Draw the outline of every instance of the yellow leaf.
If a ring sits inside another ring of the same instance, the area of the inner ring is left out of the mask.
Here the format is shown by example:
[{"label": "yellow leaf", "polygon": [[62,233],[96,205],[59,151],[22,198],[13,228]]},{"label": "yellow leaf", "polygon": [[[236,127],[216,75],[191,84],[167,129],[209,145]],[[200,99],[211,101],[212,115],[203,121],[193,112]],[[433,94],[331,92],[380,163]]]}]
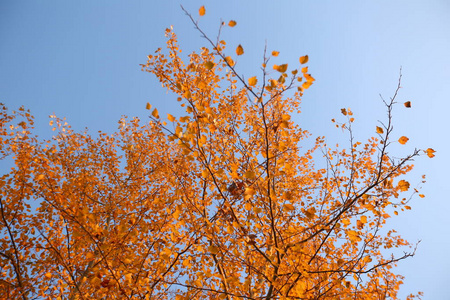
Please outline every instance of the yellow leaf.
[{"label": "yellow leaf", "polygon": [[209,61],[208,61],[204,64],[206,68],[206,69],[211,70],[215,65],[213,62]]},{"label": "yellow leaf", "polygon": [[255,86],[257,82],[257,80],[256,76],[254,76],[248,79],[248,85],[251,86]]},{"label": "yellow leaf", "polygon": [[159,118],[159,114],[157,109],[155,108],[152,113],[152,116],[155,118]]},{"label": "yellow leaf", "polygon": [[237,24],[236,21],[232,20],[230,20],[228,24],[228,26],[233,27]]},{"label": "yellow leaf", "polygon": [[400,180],[398,184],[398,188],[402,191],[407,191],[409,189],[410,185],[410,183],[404,180]]},{"label": "yellow leaf", "polygon": [[411,103],[412,102],[408,101],[404,103],[404,106],[407,108],[411,108]]},{"label": "yellow leaf", "polygon": [[236,53],[238,56],[244,54],[244,50],[242,46],[241,45],[238,45],[237,49],[236,47]]},{"label": "yellow leaf", "polygon": [[152,105],[149,103],[146,104],[146,109],[149,110],[151,109]]},{"label": "yellow leaf", "polygon": [[384,132],[383,128],[382,128],[378,126],[376,128],[376,132],[379,134],[383,134]]},{"label": "yellow leaf", "polygon": [[308,55],[307,55],[300,57],[299,62],[300,60],[300,64],[304,64],[308,62],[309,58],[308,59]]},{"label": "yellow leaf", "polygon": [[405,136],[402,136],[398,141],[399,143],[403,145],[404,144],[410,139]]},{"label": "yellow leaf", "polygon": [[272,51],[272,56],[277,57],[279,55],[279,51]]},{"label": "yellow leaf", "polygon": [[171,114],[167,114],[168,120],[172,122],[176,120],[175,119]]},{"label": "yellow leaf", "polygon": [[201,6],[199,10],[199,15],[201,16],[205,15],[205,7],[203,6]]},{"label": "yellow leaf", "polygon": [[435,157],[434,153],[437,152],[431,148],[428,148],[425,152],[427,153],[427,157],[428,156],[431,158]]}]

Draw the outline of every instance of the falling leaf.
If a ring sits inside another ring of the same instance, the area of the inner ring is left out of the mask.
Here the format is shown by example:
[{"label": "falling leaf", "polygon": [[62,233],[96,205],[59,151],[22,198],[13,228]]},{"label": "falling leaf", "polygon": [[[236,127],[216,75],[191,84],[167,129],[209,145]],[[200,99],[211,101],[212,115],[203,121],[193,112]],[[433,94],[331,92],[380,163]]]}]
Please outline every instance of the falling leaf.
[{"label": "falling leaf", "polygon": [[205,7],[203,6],[201,6],[199,10],[199,15],[201,16],[205,15]]},{"label": "falling leaf", "polygon": [[215,65],[213,62],[209,61],[208,61],[204,64],[206,68],[206,69],[211,70]]},{"label": "falling leaf", "polygon": [[428,157],[432,158],[436,156],[434,154],[436,151],[431,148],[428,148],[425,152],[427,153]]},{"label": "falling leaf", "polygon": [[402,191],[407,191],[409,189],[410,185],[410,183],[404,180],[400,180],[398,183],[398,188]]},{"label": "falling leaf", "polygon": [[382,128],[378,126],[376,128],[376,132],[379,134],[383,134],[384,132],[383,128]]},{"label": "falling leaf", "polygon": [[241,45],[238,45],[237,49],[236,47],[236,53],[238,56],[244,54],[244,50],[242,46]]},{"label": "falling leaf", "polygon": [[308,55],[306,55],[301,57],[300,56],[299,62],[300,60],[300,64],[304,64],[308,62],[309,58]]},{"label": "falling leaf", "polygon": [[279,55],[279,51],[272,51],[272,54],[271,52],[272,56],[277,57]]},{"label": "falling leaf", "polygon": [[248,79],[248,85],[251,86],[255,86],[257,84],[257,80],[256,76],[254,76]]},{"label": "falling leaf", "polygon": [[407,136],[403,136],[399,138],[398,142],[403,145],[404,144],[407,142],[408,142],[409,138],[405,137]]},{"label": "falling leaf", "polygon": [[412,102],[408,101],[404,103],[404,106],[407,108],[411,108],[411,103]]},{"label": "falling leaf", "polygon": [[236,21],[232,20],[230,20],[228,24],[228,26],[232,27],[236,26],[237,22],[236,24]]}]

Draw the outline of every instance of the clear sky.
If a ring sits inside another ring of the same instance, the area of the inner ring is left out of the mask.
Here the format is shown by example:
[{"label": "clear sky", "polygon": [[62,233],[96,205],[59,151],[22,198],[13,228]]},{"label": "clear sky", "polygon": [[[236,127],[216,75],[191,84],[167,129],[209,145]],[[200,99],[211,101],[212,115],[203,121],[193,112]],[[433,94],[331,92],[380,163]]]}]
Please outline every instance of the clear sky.
[{"label": "clear sky", "polygon": [[295,119],[315,136],[324,135],[331,141],[347,142],[347,138],[334,128],[330,120],[339,117],[341,107],[351,107],[356,116],[356,138],[362,141],[374,134],[377,121],[386,118],[379,94],[387,98],[393,94],[398,81],[399,69],[403,68],[403,80],[398,102],[412,101],[412,108],[407,110],[400,105],[394,112],[395,131],[398,136],[409,136],[408,149],[433,147],[437,152],[435,158],[420,157],[409,181],[418,183],[421,174],[427,174],[427,181],[422,190],[426,195],[425,199],[416,198],[412,203],[412,210],[389,222],[389,226],[396,229],[411,242],[422,240],[415,257],[400,263],[399,272],[407,276],[401,294],[403,298],[410,292],[425,291],[425,299],[448,299],[450,233],[450,208],[448,174],[449,164],[450,58],[450,0],[306,1],[205,1],[117,1],[113,0],[91,1],[40,1],[0,0],[0,100],[13,110],[24,104],[35,115],[38,134],[47,138],[51,136],[48,120],[49,114],[66,117],[76,131],[87,127],[94,133],[99,130],[113,132],[117,127],[117,122],[122,115],[146,117],[145,102],[152,102],[162,113],[176,111],[176,98],[164,90],[152,75],[140,71],[139,64],[146,62],[146,56],[165,44],[164,29],[173,25],[185,54],[206,45],[180,8],[180,4],[195,15],[201,5],[206,5],[206,14],[199,23],[209,34],[215,38],[220,20],[236,19],[238,26],[225,30],[223,37],[229,42],[230,48],[242,43],[246,53],[238,61],[238,70],[247,77],[258,75],[265,42],[270,50],[279,50],[281,55],[273,62],[296,64],[299,57],[308,53],[310,70],[316,81],[303,97],[303,113]]}]

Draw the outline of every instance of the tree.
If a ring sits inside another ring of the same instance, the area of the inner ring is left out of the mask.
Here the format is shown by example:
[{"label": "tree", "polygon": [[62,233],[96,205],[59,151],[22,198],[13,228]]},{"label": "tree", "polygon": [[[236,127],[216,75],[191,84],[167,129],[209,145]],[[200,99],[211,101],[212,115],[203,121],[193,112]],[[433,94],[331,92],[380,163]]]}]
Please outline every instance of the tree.
[{"label": "tree", "polygon": [[[240,44],[232,56],[226,56],[226,43],[219,37],[215,43],[206,36],[192,16],[188,14],[196,27],[212,46],[190,55],[188,64],[182,60],[176,36],[170,28],[166,30],[168,55],[159,50],[142,66],[143,70],[154,74],[166,88],[177,95],[186,115],[178,117],[168,114],[166,122],[149,103],[146,108],[151,110],[150,122],[142,125],[137,118],[119,120],[119,130],[110,136],[104,132],[93,138],[88,132],[75,133],[63,119],[53,116],[50,125],[59,133],[50,141],[42,141],[32,133],[33,117],[23,108],[10,114],[4,106],[1,111],[1,158],[14,160],[14,167],[0,178],[0,298],[7,299],[395,299],[403,278],[392,270],[398,261],[414,255],[415,247],[396,234],[395,230],[386,231],[381,229],[391,214],[410,209],[408,202],[417,191],[402,177],[412,169],[412,160],[423,152],[417,149],[402,159],[389,155],[388,150],[393,142],[392,109],[395,104],[400,82],[393,97],[384,103],[387,110],[387,121],[376,127],[376,136],[363,143],[354,141],[352,133],[353,114],[350,109],[341,109],[346,121],[335,125],[350,134],[349,148],[329,148],[322,137],[317,138],[312,149],[303,150],[301,142],[310,135],[292,120],[291,116],[299,111],[301,97],[314,81],[307,68],[308,56],[301,56],[297,69],[290,70],[287,64],[269,66],[270,58],[279,54],[275,51],[264,57],[261,76],[244,79],[235,68],[235,60],[245,52]],[[393,248],[410,248],[405,254],[390,255]],[[314,161],[322,158],[325,167],[315,167]],[[405,145],[409,138],[401,137],[398,142]],[[431,158],[434,151],[430,148],[424,151]],[[234,27],[237,23],[231,20],[227,26]],[[206,13],[203,6],[198,13]]]}]

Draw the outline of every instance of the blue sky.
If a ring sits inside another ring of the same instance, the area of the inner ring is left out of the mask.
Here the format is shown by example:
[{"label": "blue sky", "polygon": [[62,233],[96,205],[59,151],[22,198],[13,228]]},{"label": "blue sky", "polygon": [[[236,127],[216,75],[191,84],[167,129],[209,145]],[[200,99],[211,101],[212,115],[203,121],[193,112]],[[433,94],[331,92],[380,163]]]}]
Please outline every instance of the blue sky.
[{"label": "blue sky", "polygon": [[75,130],[105,131],[112,132],[117,128],[117,122],[122,115],[146,118],[145,102],[151,102],[163,113],[177,111],[175,97],[164,90],[152,75],[140,71],[139,64],[146,62],[146,56],[165,44],[164,29],[173,25],[185,54],[206,45],[180,8],[180,4],[195,15],[201,5],[206,5],[206,14],[199,23],[210,36],[216,37],[219,21],[237,20],[236,28],[224,30],[223,36],[233,50],[238,43],[243,45],[246,54],[238,61],[238,70],[247,77],[258,75],[265,42],[270,50],[279,50],[281,55],[272,62],[296,64],[299,56],[309,54],[309,68],[316,81],[303,98],[302,114],[295,119],[315,136],[324,135],[331,141],[347,142],[347,137],[334,128],[330,120],[340,117],[340,108],[350,107],[356,115],[356,138],[362,141],[374,134],[377,121],[386,119],[379,93],[387,99],[394,93],[401,66],[403,75],[399,102],[412,101],[412,109],[405,110],[400,104],[394,112],[395,133],[411,138],[405,149],[433,147],[437,152],[435,158],[422,157],[416,160],[416,168],[410,179],[419,183],[420,174],[427,174],[427,182],[423,188],[426,198],[413,200],[413,209],[388,223],[410,241],[422,240],[415,257],[399,264],[399,272],[407,276],[400,295],[420,290],[425,292],[425,299],[446,299],[450,260],[448,256],[450,219],[448,172],[450,164],[447,158],[449,145],[448,139],[450,99],[450,4],[449,0],[307,1],[100,1],[13,1],[1,0],[0,5],[0,100],[13,110],[24,104],[35,115],[38,134],[47,138],[51,136],[47,117],[53,113],[60,117],[66,117]]}]

